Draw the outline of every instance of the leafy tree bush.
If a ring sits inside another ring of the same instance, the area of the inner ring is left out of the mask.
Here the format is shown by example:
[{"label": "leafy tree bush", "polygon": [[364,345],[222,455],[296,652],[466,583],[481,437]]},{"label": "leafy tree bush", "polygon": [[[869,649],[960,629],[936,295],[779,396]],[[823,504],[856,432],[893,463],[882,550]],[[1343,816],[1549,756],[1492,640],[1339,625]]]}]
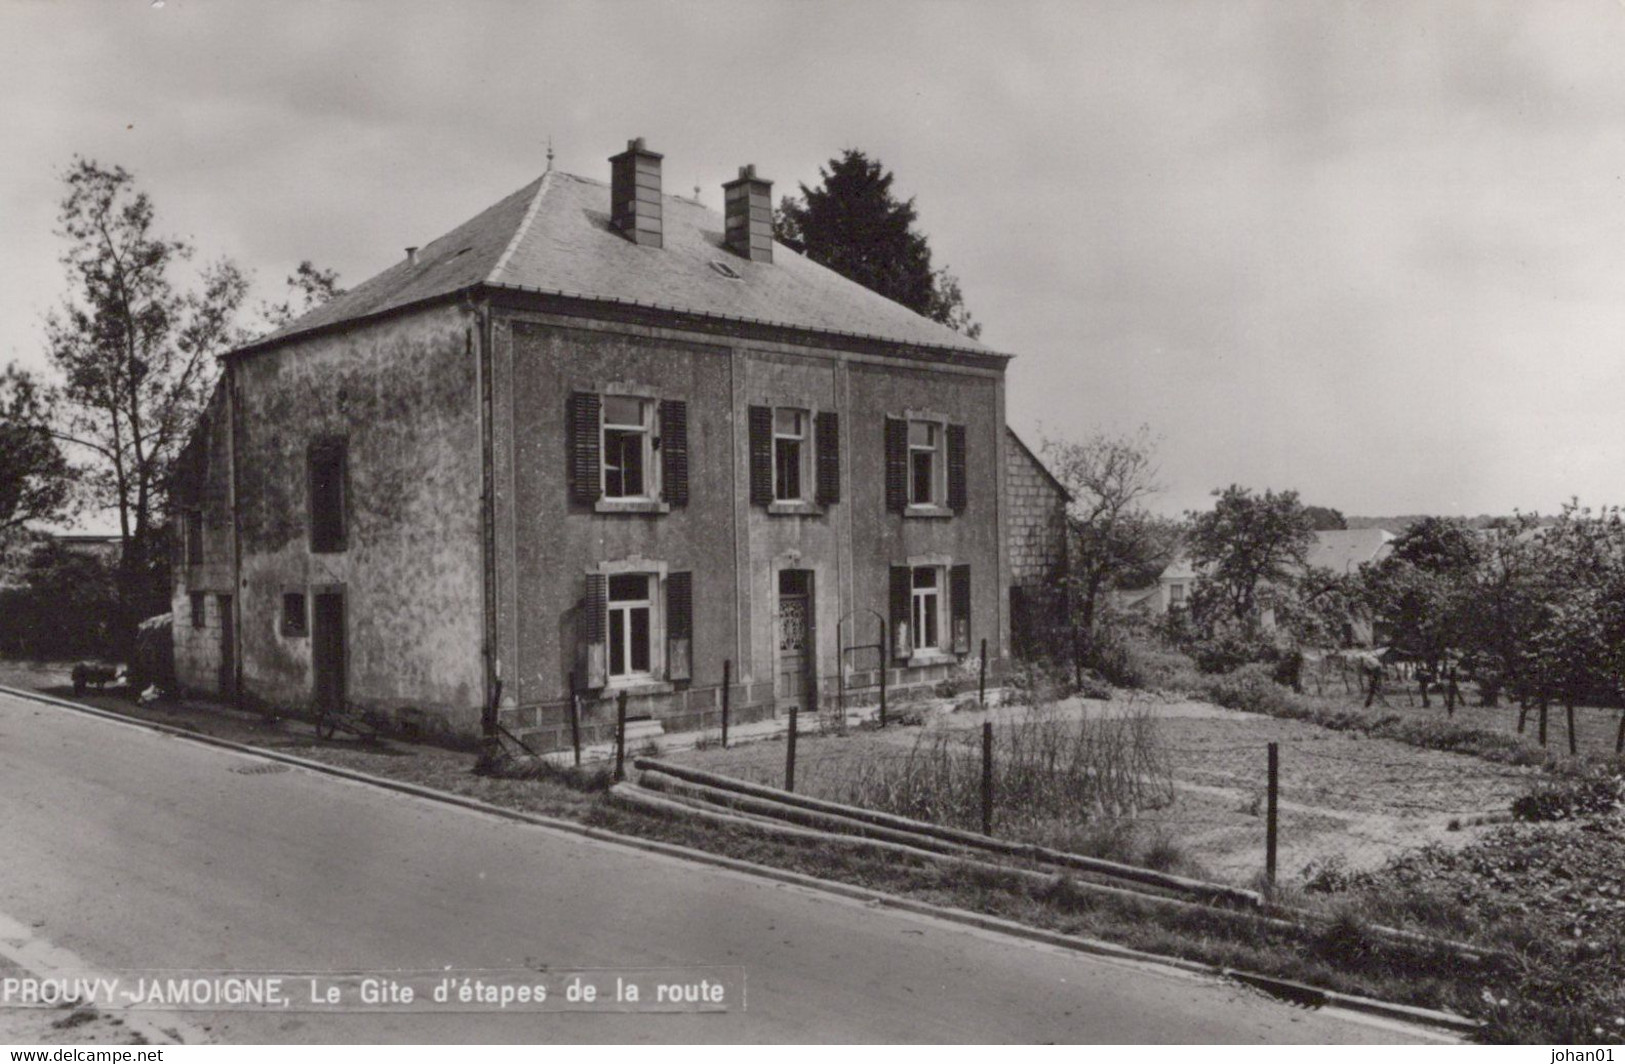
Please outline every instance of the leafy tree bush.
[{"label": "leafy tree bush", "polygon": [[98,556],[74,552],[53,541],[43,541],[27,551],[21,568],[0,590],[0,652],[10,657],[43,660],[115,657],[116,647],[114,624],[119,599],[115,572],[111,565]]}]

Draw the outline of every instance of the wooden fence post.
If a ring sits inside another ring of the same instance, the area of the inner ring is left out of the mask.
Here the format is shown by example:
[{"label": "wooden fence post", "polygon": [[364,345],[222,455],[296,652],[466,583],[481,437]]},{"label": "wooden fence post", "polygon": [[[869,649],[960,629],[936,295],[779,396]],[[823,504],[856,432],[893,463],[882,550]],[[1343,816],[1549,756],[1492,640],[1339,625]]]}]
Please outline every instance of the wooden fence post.
[{"label": "wooden fence post", "polygon": [[581,764],[580,707],[580,697],[577,685],[577,673],[573,670],[569,673],[570,687],[570,720],[572,744],[574,756],[574,765],[578,768]]},{"label": "wooden fence post", "polygon": [[1572,700],[1568,700],[1565,704],[1569,754],[1572,756],[1577,754],[1577,738],[1575,732],[1575,712]]},{"label": "wooden fence post", "polygon": [[724,659],[721,716],[721,746],[726,749],[728,745],[728,740],[731,698],[731,659]]},{"label": "wooden fence post", "polygon": [[991,836],[994,800],[993,751],[993,726],[991,721],[984,721],[982,727],[982,784],[981,788],[982,810],[982,834]]},{"label": "wooden fence post", "polygon": [[979,694],[979,705],[985,708],[985,700],[987,665],[987,639],[983,638],[980,645]]},{"label": "wooden fence post", "polygon": [[793,705],[790,709],[787,741],[785,779],[785,790],[793,792],[795,788],[795,775],[798,711],[798,707]]},{"label": "wooden fence post", "polygon": [[621,691],[617,699],[617,710],[614,778],[617,783],[624,780],[624,764],[626,721],[626,714],[628,695],[626,691]]},{"label": "wooden fence post", "polygon": [[1269,742],[1268,747],[1267,820],[1266,827],[1266,881],[1271,890],[1275,888],[1277,871],[1278,838],[1279,751],[1277,742]]},{"label": "wooden fence post", "polygon": [[883,730],[887,724],[887,684],[888,662],[890,651],[888,623],[883,619],[880,623],[879,678],[879,725]]}]

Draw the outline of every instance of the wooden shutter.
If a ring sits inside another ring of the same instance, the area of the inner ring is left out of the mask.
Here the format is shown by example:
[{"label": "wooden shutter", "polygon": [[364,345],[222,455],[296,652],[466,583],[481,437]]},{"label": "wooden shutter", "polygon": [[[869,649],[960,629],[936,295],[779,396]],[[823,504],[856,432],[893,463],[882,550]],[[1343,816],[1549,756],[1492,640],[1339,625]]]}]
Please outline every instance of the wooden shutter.
[{"label": "wooden shutter", "polygon": [[687,681],[692,677],[692,572],[669,573],[666,590],[667,668],[668,679],[672,681]]},{"label": "wooden shutter", "polygon": [[963,513],[967,504],[967,476],[966,429],[964,425],[949,424],[947,428],[946,440],[947,450],[947,504],[955,513]]},{"label": "wooden shutter", "polygon": [[748,411],[750,478],[750,502],[754,505],[770,505],[773,499],[772,424],[773,420],[772,407],[751,406]]},{"label": "wooden shutter", "polygon": [[586,578],[586,594],[583,602],[582,645],[583,667],[587,688],[600,689],[607,685],[608,671],[606,631],[607,625],[607,577],[602,574],[588,574]]},{"label": "wooden shutter", "polygon": [[681,400],[662,400],[659,405],[660,419],[660,438],[662,473],[662,491],[665,501],[674,506],[687,506],[689,491],[689,459],[686,402]]},{"label": "wooden shutter", "polygon": [[910,628],[910,614],[912,583],[911,569],[906,566],[893,566],[890,570],[890,619],[892,631],[893,656],[900,659],[907,659],[912,652],[913,644]]},{"label": "wooden shutter", "polygon": [[949,592],[952,623],[952,649],[955,654],[968,654],[971,650],[971,631],[970,627],[971,597],[970,565],[961,564],[951,567]]},{"label": "wooden shutter", "polygon": [[572,500],[579,503],[594,503],[601,497],[602,487],[601,462],[601,398],[598,394],[576,392],[570,396],[568,438],[568,465]]},{"label": "wooden shutter", "polygon": [[889,511],[901,513],[907,508],[908,492],[907,478],[908,470],[908,425],[907,420],[887,417],[885,421],[885,488],[886,506]]},{"label": "wooden shutter", "polygon": [[815,420],[816,452],[816,502],[821,505],[828,505],[840,502],[839,415],[831,410],[817,413]]}]

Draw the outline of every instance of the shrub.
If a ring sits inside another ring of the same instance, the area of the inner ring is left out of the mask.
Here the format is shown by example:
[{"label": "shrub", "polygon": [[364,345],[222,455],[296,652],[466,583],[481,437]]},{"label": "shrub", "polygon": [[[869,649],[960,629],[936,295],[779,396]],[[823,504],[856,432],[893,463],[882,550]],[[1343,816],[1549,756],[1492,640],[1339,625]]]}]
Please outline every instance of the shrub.
[{"label": "shrub", "polygon": [[1588,777],[1542,781],[1512,802],[1511,811],[1516,819],[1530,822],[1572,820],[1579,817],[1608,815],[1625,806],[1625,776],[1596,775]]},{"label": "shrub", "polygon": [[1244,711],[1298,719],[1312,717],[1315,708],[1301,697],[1274,682],[1272,667],[1261,662],[1240,667],[1211,679],[1205,685],[1205,694],[1216,704]]},{"label": "shrub", "polygon": [[1189,650],[1199,669],[1206,673],[1226,673],[1248,664],[1274,661],[1280,656],[1274,645],[1260,638],[1231,631],[1224,631],[1207,638],[1199,639],[1192,643]]},{"label": "shrub", "polygon": [[1088,671],[1083,674],[1080,682],[1075,685],[1075,693],[1084,699],[1110,700],[1113,695],[1112,686],[1096,672]]},{"label": "shrub", "polygon": [[[1171,773],[1154,718],[1145,712],[1067,720],[1037,708],[1020,719],[994,725],[994,783],[1000,832],[1050,844],[1070,844],[1086,839],[1088,846],[1120,852],[1133,838],[1110,826],[1119,817],[1167,804],[1173,797]],[[904,753],[865,759],[840,778],[818,787],[820,795],[834,800],[927,821],[979,830],[981,822],[981,735],[928,730]]]}]

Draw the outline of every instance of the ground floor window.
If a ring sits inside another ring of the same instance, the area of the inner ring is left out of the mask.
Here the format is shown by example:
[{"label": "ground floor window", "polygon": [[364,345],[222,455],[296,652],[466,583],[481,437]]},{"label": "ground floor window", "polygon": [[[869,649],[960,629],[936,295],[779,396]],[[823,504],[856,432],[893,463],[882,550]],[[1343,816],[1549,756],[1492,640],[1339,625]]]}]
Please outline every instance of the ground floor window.
[{"label": "ground floor window", "polygon": [[652,670],[652,615],[654,600],[652,589],[653,579],[650,574],[616,574],[609,577],[607,610],[608,672],[611,680],[650,677]]},{"label": "ground floor window", "polygon": [[912,569],[911,601],[912,605],[911,617],[914,636],[914,649],[919,650],[929,650],[940,649],[942,644],[940,622],[943,584],[941,567],[921,566]]},{"label": "ground floor window", "polygon": [[204,593],[192,591],[189,595],[189,600],[192,628],[200,629],[206,626],[206,597]]}]

